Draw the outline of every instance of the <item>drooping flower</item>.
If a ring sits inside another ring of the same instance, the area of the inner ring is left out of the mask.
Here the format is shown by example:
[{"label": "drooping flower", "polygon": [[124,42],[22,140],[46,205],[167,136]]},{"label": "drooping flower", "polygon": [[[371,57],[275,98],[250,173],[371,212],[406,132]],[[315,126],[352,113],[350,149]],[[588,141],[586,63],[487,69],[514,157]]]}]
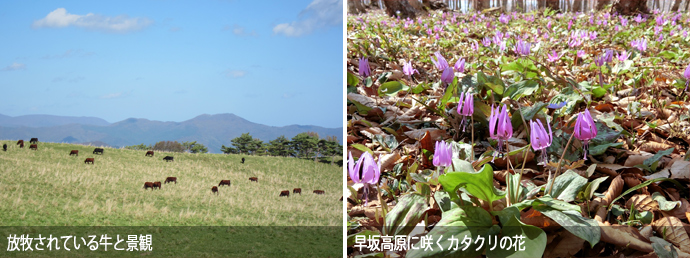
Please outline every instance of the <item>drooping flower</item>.
[{"label": "drooping flower", "polygon": [[574,137],[583,142],[584,160],[587,160],[586,155],[588,148],[589,150],[588,141],[596,137],[597,133],[597,129],[595,124],[588,110],[586,110],[579,114],[576,120],[574,131]]},{"label": "drooping flower", "polygon": [[508,139],[512,137],[513,131],[512,125],[508,114],[506,105],[504,104],[502,109],[499,111],[500,106],[494,109],[493,105],[492,105],[490,117],[489,122],[489,127],[490,138],[497,140],[498,144],[497,148],[499,152],[503,151],[503,142]]},{"label": "drooping flower", "polygon": [[408,63],[404,63],[403,68],[403,73],[408,76],[412,76],[415,72],[418,73],[418,70],[413,68],[411,62],[411,61],[406,62]]},{"label": "drooping flower", "polygon": [[596,57],[594,61],[596,65],[602,67],[605,62],[605,57],[603,54],[602,56]]},{"label": "drooping flower", "polygon": [[631,42],[631,46],[637,49],[642,52],[646,51],[647,47],[647,43],[646,39],[637,39],[632,41]]},{"label": "drooping flower", "polygon": [[531,135],[530,135],[532,147],[535,151],[542,150],[541,157],[543,163],[545,167],[548,162],[547,153],[545,149],[551,145],[552,141],[552,133],[550,125],[547,119],[548,135],[546,130],[540,120],[537,119],[537,122],[531,121],[530,122]]},{"label": "drooping flower", "polygon": [[446,67],[443,71],[442,76],[441,74],[441,79],[445,84],[449,84],[452,83],[455,76],[452,68],[450,67]]},{"label": "drooping flower", "polygon": [[614,53],[614,51],[610,49],[607,49],[604,54],[604,60],[607,64],[608,63],[612,62]]},{"label": "drooping flower", "polygon": [[526,56],[530,54],[530,43],[526,42],[521,39],[516,43],[516,45],[515,52],[520,55],[522,56]]},{"label": "drooping flower", "polygon": [[685,91],[689,90],[688,89],[688,84],[690,84],[690,64],[687,65],[689,66],[685,68],[685,72],[683,73],[683,77],[685,77]]},{"label": "drooping flower", "polygon": [[491,44],[491,39],[488,37],[486,37],[482,39],[482,43],[484,47],[489,47]]},{"label": "drooping flower", "polygon": [[617,55],[617,59],[621,62],[622,62],[628,59],[630,55],[630,53],[629,53],[625,50],[622,51],[622,52]]},{"label": "drooping flower", "polygon": [[466,72],[465,71],[465,59],[463,58],[457,61],[454,66],[455,71],[462,73]]},{"label": "drooping flower", "polygon": [[506,16],[505,14],[501,14],[499,18],[499,20],[501,23],[508,24],[508,23],[510,20],[510,16]]},{"label": "drooping flower", "polygon": [[349,175],[351,180],[356,183],[360,183],[364,184],[365,207],[368,204],[369,186],[373,184],[378,184],[380,176],[380,163],[378,164],[376,163],[370,153],[364,152],[360,157],[356,164],[355,164],[350,151],[348,161],[348,169]]},{"label": "drooping flower", "polygon": [[583,50],[578,50],[577,53],[577,57],[579,58],[583,58],[586,54],[587,53]]},{"label": "drooping flower", "polygon": [[432,56],[431,60],[437,68],[438,69],[442,71],[449,67],[448,63],[444,57],[438,51],[433,54],[436,56],[436,61]]},{"label": "drooping flower", "polygon": [[474,107],[473,109],[474,103],[473,97],[471,93],[467,92],[468,93],[460,93],[460,95],[457,109],[457,113],[463,116],[461,122],[462,129],[464,132],[467,124],[467,121],[466,117],[470,117],[473,115]]},{"label": "drooping flower", "polygon": [[478,41],[474,41],[471,46],[473,51],[478,52],[479,50],[479,46],[477,42]]},{"label": "drooping flower", "polygon": [[547,54],[548,60],[547,58],[548,62],[555,62],[559,60],[560,58],[560,56],[554,49],[551,54]]},{"label": "drooping flower", "polygon": [[452,146],[444,141],[437,141],[435,145],[435,150],[433,158],[433,165],[437,167],[444,166],[442,167],[447,167],[451,166],[452,162]]},{"label": "drooping flower", "polygon": [[371,74],[371,72],[369,64],[368,59],[364,57],[363,57],[359,59],[359,75],[365,77],[369,77]]}]

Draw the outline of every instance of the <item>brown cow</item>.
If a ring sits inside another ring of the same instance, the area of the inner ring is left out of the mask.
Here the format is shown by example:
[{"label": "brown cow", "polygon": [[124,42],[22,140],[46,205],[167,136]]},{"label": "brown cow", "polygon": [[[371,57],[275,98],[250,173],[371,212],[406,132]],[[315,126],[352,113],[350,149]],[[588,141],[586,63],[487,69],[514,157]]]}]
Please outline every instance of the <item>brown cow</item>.
[{"label": "brown cow", "polygon": [[314,190],[313,193],[316,194],[323,194],[326,193],[322,190]]},{"label": "brown cow", "polygon": [[94,158],[86,158],[85,162],[83,163],[87,164],[89,163],[94,164]]},{"label": "brown cow", "polygon": [[280,197],[284,196],[289,197],[289,190],[284,190],[283,192],[282,190],[279,196]]},{"label": "brown cow", "polygon": [[175,182],[176,185],[176,177],[167,177],[164,183],[167,184],[169,182]]},{"label": "brown cow", "polygon": [[30,149],[37,150],[37,144],[31,144],[30,147]]},{"label": "brown cow", "polygon": [[18,140],[17,145],[18,145],[22,144],[23,146],[24,141],[22,140]]},{"label": "brown cow", "polygon": [[155,183],[151,182],[145,182],[144,187],[142,188],[146,189],[151,188],[152,190],[154,186],[153,184]]},{"label": "brown cow", "polygon": [[231,184],[230,180],[221,180],[218,186],[220,186],[225,185],[230,186]]},{"label": "brown cow", "polygon": [[258,178],[256,177],[250,177],[249,180],[251,181],[258,182]]},{"label": "brown cow", "polygon": [[213,186],[211,190],[212,192],[213,193],[218,194],[218,187],[217,186]]},{"label": "brown cow", "polygon": [[145,156],[149,156],[153,157],[154,156],[154,152],[152,151],[147,151],[145,155]]},{"label": "brown cow", "polygon": [[22,143],[24,142],[20,143],[20,148],[23,148],[24,147],[24,143]]},{"label": "brown cow", "polygon": [[157,181],[153,183],[153,187],[154,189],[157,188],[160,190],[161,188],[161,182],[159,181]]},{"label": "brown cow", "polygon": [[293,194],[300,194],[301,196],[301,188],[294,188],[293,190]]},{"label": "brown cow", "polygon": [[78,156],[78,150],[71,150],[70,154],[68,155],[72,156],[70,155],[74,155]]}]

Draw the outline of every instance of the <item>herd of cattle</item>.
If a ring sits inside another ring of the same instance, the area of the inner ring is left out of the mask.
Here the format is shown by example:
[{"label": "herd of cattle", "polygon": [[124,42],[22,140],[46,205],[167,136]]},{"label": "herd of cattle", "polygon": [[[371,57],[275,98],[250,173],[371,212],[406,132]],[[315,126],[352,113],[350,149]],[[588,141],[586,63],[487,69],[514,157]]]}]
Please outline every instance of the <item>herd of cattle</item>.
[{"label": "herd of cattle", "polygon": [[[152,190],[156,188],[161,189],[161,184],[160,180],[155,182],[145,182],[143,189],[152,189]],[[211,188],[212,193],[218,194],[218,186],[224,186],[222,185],[231,186],[231,180],[221,180],[218,185]],[[30,143],[30,149],[34,150],[38,150],[37,142],[38,144],[38,138],[31,138]],[[173,183],[177,184],[177,177],[166,177],[165,184],[175,182]],[[280,191],[279,197],[289,197],[291,191],[287,190]],[[92,154],[98,154],[103,155],[105,149],[101,148],[95,148]],[[86,164],[94,164],[94,158],[86,158],[84,162]],[[175,160],[172,156],[166,156],[162,159],[167,162]],[[294,194],[301,194],[301,188],[294,188],[292,192],[294,196]],[[79,150],[71,150],[69,156],[73,155],[78,157]],[[153,157],[155,152],[151,151],[147,151],[145,155],[147,157]],[[18,140],[17,144],[20,148],[24,147],[24,140]],[[322,190],[314,190],[312,193],[320,195],[326,192]],[[249,177],[250,182],[258,182],[258,177]],[[7,151],[7,144],[3,144],[3,151]],[[242,158],[240,163],[244,164],[246,158]]]}]

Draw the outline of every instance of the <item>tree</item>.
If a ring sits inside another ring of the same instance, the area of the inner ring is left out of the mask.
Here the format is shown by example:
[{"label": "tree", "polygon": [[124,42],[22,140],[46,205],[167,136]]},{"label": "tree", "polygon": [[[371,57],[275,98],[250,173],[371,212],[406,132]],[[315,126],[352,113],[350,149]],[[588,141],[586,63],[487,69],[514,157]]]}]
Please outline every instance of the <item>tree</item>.
[{"label": "tree", "polygon": [[250,134],[248,133],[244,133],[239,137],[235,138],[231,140],[231,142],[235,149],[237,149],[239,154],[251,154],[251,150],[255,150],[253,144],[254,140]]},{"label": "tree", "polygon": [[185,149],[191,153],[206,153],[209,151],[208,150],[203,144],[199,143],[196,141],[192,142],[183,142],[182,144]]},{"label": "tree", "polygon": [[137,145],[126,146],[123,148],[127,149],[134,150],[149,150],[153,147],[152,146],[148,146],[142,143],[143,144]]},{"label": "tree", "polygon": [[334,162],[335,156],[341,156],[342,154],[342,145],[340,145],[336,136],[329,136],[325,139],[321,139],[318,143],[320,154],[324,156],[331,156],[331,164],[335,163]]},{"label": "tree", "polygon": [[224,154],[239,154],[239,150],[235,148],[229,147],[225,147],[227,146],[222,145],[221,150]]},{"label": "tree", "polygon": [[178,152],[184,152],[185,149],[183,145],[176,141],[161,141],[157,143],[153,146],[153,150],[161,151]]},{"label": "tree", "polygon": [[308,158],[314,155],[317,145],[318,141],[318,137],[314,137],[314,133],[306,132],[308,133],[302,133],[298,134],[292,138],[291,143],[291,147],[298,157],[303,158]]},{"label": "tree", "polygon": [[294,151],[290,148],[290,140],[289,140],[283,135],[281,135],[281,136],[269,142],[268,146],[268,150],[271,155],[275,156],[279,156],[286,157],[294,155]]}]

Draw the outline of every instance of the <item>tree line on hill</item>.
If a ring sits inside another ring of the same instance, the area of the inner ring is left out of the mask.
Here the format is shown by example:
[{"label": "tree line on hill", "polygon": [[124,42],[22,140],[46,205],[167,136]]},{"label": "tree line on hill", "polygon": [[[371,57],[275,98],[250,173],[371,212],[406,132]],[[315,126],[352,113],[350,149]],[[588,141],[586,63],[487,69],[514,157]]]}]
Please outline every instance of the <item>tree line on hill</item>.
[{"label": "tree line on hill", "polygon": [[[222,145],[220,150],[226,154],[258,155],[263,156],[267,155],[274,156],[305,158],[314,158],[315,162],[320,157],[331,157],[332,164],[335,158],[342,155],[342,146],[338,141],[337,136],[328,136],[322,139],[316,132],[307,132],[298,134],[291,139],[281,136],[266,143],[259,139],[253,137],[248,133],[244,133],[239,137],[230,140],[231,146]],[[207,147],[202,144],[195,141],[191,142],[161,141],[151,145],[140,144],[125,147],[126,149],[139,150],[147,150],[177,152],[202,153],[208,153]]]}]

